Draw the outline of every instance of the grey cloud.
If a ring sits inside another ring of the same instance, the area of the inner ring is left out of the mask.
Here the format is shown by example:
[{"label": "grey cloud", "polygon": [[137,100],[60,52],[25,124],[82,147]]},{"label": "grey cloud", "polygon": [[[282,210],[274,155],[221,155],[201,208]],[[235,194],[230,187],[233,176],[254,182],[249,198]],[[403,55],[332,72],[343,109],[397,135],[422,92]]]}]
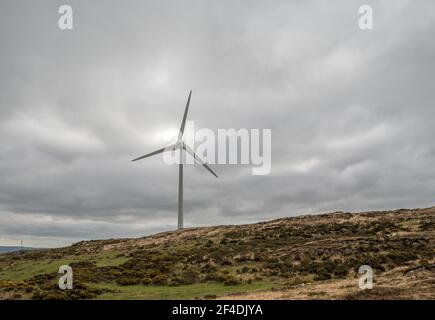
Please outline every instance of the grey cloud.
[{"label": "grey cloud", "polygon": [[179,125],[188,91],[194,89],[189,119],[194,119],[196,128],[272,128],[272,173],[266,176],[252,176],[249,166],[214,165],[220,179],[215,179],[200,167],[186,167],[185,186],[185,217],[187,226],[252,222],[296,214],[343,210],[364,210],[432,206],[435,187],[434,100],[434,51],[435,7],[428,1],[368,1],[375,9],[375,30],[366,33],[357,28],[358,1],[252,1],[91,1],[72,1],[75,29],[70,32],[57,29],[59,1],[5,1],[0,4],[0,68],[0,237],[5,243],[24,237],[35,244],[62,245],[83,239],[134,236],[170,229],[176,225],[177,171],[157,158],[135,163],[130,159],[160,147],[164,142],[155,133]]}]

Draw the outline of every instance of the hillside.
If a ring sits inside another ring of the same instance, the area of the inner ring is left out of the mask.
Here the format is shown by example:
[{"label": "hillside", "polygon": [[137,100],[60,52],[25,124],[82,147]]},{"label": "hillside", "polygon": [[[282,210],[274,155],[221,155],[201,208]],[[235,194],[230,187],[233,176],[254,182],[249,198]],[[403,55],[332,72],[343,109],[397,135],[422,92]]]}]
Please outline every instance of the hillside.
[{"label": "hillside", "polygon": [[[336,213],[285,218],[257,224],[195,228],[163,233],[136,239],[116,239],[80,242],[64,248],[0,254],[0,299],[169,299],[173,298],[196,299],[395,299],[434,299],[434,231],[435,207],[423,209],[357,213]],[[67,263],[74,269],[74,289],[62,291],[57,287],[58,267]],[[375,271],[373,290],[362,290],[358,288],[358,267],[363,264],[371,266]]]}]

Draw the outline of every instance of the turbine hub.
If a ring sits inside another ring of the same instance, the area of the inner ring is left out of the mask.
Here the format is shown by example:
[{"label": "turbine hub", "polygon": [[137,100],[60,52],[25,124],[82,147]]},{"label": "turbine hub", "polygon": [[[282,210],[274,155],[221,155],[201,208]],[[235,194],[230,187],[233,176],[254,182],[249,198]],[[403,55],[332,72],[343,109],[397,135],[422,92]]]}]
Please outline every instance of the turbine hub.
[{"label": "turbine hub", "polygon": [[178,148],[182,149],[183,147],[183,141],[182,140],[178,140],[175,145],[176,148]]}]

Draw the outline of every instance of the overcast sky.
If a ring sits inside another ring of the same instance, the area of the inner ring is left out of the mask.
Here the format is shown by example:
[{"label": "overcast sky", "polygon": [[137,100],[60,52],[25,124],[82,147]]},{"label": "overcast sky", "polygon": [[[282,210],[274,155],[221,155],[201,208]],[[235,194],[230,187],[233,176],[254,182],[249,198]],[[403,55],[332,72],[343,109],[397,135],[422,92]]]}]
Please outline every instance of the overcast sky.
[{"label": "overcast sky", "polygon": [[[189,119],[194,119],[196,128],[270,128],[272,132],[272,172],[265,176],[253,176],[247,165],[213,165],[219,176],[217,180],[201,167],[188,166],[185,170],[185,226],[248,223],[308,213],[423,207],[435,205],[435,80],[435,6],[430,0],[334,1],[205,1],[201,0],[165,1],[68,1],[74,11],[74,31],[63,31],[58,28],[58,7],[66,2],[1,0],[0,9],[0,245],[17,245],[21,239],[27,246],[61,246],[85,239],[135,237],[175,228],[177,213],[177,166],[167,166],[159,156],[133,163],[131,159],[162,147],[171,138],[170,133],[179,127],[189,89],[193,90]],[[368,3],[374,8],[374,30],[364,32],[358,28],[358,7]]]}]

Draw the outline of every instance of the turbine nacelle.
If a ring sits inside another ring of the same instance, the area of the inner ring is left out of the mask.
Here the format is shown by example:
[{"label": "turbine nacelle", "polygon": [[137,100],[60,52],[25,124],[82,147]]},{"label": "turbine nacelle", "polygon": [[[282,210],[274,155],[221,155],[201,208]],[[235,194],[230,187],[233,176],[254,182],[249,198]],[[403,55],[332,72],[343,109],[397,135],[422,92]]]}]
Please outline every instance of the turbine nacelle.
[{"label": "turbine nacelle", "polygon": [[178,140],[174,145],[174,150],[177,149],[183,149],[184,147],[184,142],[182,140]]}]

